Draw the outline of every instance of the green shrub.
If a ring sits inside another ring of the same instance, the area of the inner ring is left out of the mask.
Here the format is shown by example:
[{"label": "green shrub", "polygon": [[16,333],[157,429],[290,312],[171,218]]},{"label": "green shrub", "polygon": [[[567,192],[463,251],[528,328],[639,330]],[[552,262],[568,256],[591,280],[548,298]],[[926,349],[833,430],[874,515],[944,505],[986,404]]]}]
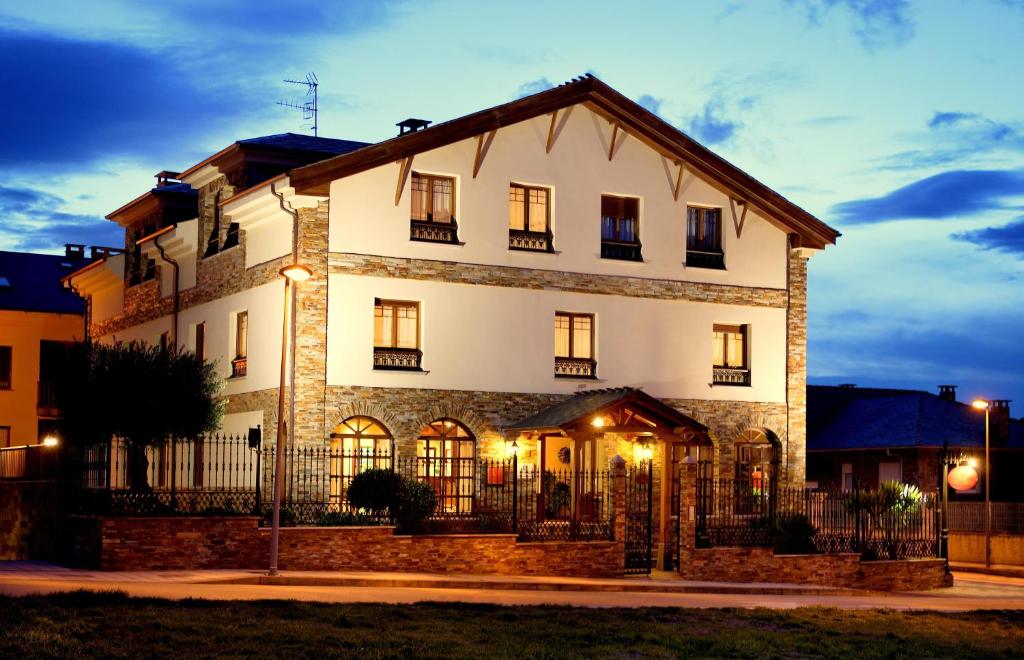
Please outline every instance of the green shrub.
[{"label": "green shrub", "polygon": [[797,513],[782,513],[776,517],[774,552],[778,554],[813,554],[817,552],[813,540],[817,530],[805,515]]},{"label": "green shrub", "polygon": [[394,511],[402,495],[404,488],[403,477],[389,470],[383,469],[371,469],[354,476],[347,490],[347,500],[352,506],[379,516]]},{"label": "green shrub", "polygon": [[422,530],[424,521],[433,514],[437,504],[437,497],[435,491],[429,484],[414,480],[405,480],[396,507],[391,511],[399,529],[405,532],[417,532]]}]

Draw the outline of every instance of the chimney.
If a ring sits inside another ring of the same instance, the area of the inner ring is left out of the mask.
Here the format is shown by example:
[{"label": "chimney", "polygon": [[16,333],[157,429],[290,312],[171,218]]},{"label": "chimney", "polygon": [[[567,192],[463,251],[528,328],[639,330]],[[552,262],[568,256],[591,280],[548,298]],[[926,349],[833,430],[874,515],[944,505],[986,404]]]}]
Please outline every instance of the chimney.
[{"label": "chimney", "polygon": [[947,401],[954,402],[956,401],[956,385],[950,385],[939,385],[939,397]]},{"label": "chimney", "polygon": [[65,256],[69,259],[83,259],[85,255],[85,245],[81,244],[69,244],[65,244]]},{"label": "chimney", "polygon": [[157,188],[161,188],[178,183],[178,179],[180,176],[180,172],[166,171],[167,170],[156,173],[155,177],[157,180]]},{"label": "chimney", "polygon": [[1009,439],[1010,429],[1010,400],[997,400],[990,400],[989,416],[991,427],[991,440],[993,445],[1006,445]]},{"label": "chimney", "polygon": [[409,133],[418,131],[428,126],[433,122],[427,120],[412,118],[408,118],[396,124],[400,129],[399,136]]}]

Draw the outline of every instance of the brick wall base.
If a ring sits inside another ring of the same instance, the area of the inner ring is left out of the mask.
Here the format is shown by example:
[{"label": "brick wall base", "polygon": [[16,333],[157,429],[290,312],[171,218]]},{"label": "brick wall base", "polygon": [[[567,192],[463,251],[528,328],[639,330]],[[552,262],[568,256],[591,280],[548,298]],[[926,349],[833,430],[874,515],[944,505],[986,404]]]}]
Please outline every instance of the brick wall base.
[{"label": "brick wall base", "polygon": [[[622,575],[624,554],[621,542],[518,543],[513,535],[466,535],[396,536],[392,527],[298,527],[281,529],[279,567],[286,570],[374,571],[609,577]],[[70,545],[76,552],[78,565],[107,570],[261,569],[268,565],[270,530],[259,527],[255,517],[95,518],[82,517],[69,519]]]},{"label": "brick wall base", "polygon": [[682,557],[680,573],[685,579],[752,583],[763,582],[804,584],[884,591],[917,591],[952,586],[952,578],[945,573],[945,562],[941,559],[922,559],[862,562],[858,554],[776,555],[768,548],[730,548],[688,549]]},{"label": "brick wall base", "polygon": [[33,559],[51,561],[56,559],[56,546],[58,487],[54,481],[38,481],[34,482],[0,482],[0,561]]}]

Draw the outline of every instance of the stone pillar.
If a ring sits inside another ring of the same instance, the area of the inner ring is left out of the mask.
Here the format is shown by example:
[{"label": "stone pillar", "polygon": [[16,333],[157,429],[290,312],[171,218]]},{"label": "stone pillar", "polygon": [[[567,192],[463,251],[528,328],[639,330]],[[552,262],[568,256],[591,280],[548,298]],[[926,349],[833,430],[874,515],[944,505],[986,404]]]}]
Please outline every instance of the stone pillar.
[{"label": "stone pillar", "polygon": [[680,473],[679,496],[680,509],[678,513],[679,517],[679,574],[689,577],[688,566],[690,557],[696,546],[696,523],[697,485],[698,467],[697,463],[688,462],[683,464]]},{"label": "stone pillar", "polygon": [[785,486],[803,488],[806,471],[806,359],[807,337],[807,268],[808,256],[804,250],[795,248],[790,250],[788,269],[788,284],[789,298],[787,308],[787,376],[788,430],[784,450],[783,465],[786,477]]},{"label": "stone pillar", "polygon": [[311,278],[299,284],[296,289],[295,352],[295,442],[297,446],[324,446],[331,430],[327,428],[325,405],[327,328],[328,254],[328,203],[322,200],[316,208],[298,208],[298,262],[313,271]]},{"label": "stone pillar", "polygon": [[625,571],[626,512],[626,461],[619,455],[615,455],[611,460],[613,527],[614,539],[619,560],[618,567],[621,573]]}]

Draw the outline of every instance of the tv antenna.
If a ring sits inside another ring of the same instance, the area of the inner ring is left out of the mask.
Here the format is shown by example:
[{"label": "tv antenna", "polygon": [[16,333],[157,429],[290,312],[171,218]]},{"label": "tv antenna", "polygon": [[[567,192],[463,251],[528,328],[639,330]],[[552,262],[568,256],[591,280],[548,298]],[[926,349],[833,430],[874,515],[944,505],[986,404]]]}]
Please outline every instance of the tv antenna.
[{"label": "tv antenna", "polygon": [[[318,136],[318,124],[317,120],[318,112],[317,102],[318,94],[318,80],[314,72],[308,72],[304,80],[284,79],[284,83],[307,86],[307,90],[306,94],[307,100],[301,103],[297,103],[285,101],[278,101],[277,105],[302,111],[304,120],[312,120],[312,129],[314,136]],[[312,95],[312,100],[307,99]]]}]

